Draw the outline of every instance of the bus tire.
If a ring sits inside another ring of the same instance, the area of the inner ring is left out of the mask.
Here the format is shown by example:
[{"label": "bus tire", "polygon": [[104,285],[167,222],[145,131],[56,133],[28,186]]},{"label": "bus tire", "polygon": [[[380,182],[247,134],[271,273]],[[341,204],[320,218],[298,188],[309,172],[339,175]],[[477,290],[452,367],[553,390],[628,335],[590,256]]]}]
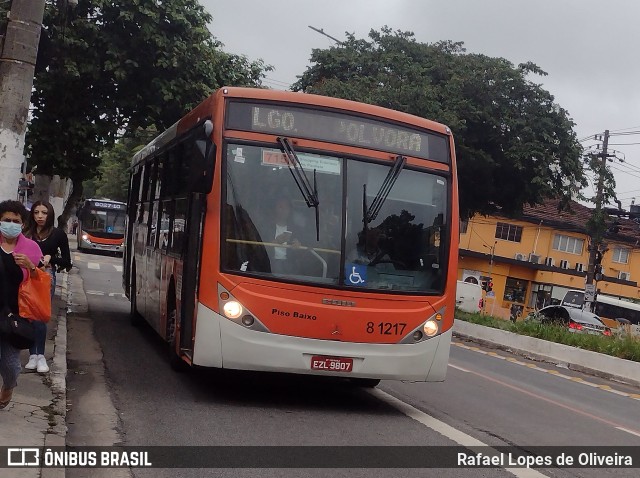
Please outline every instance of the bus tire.
[{"label": "bus tire", "polygon": [[351,383],[355,386],[363,388],[374,388],[378,386],[381,380],[380,379],[362,378],[353,378],[352,380],[351,378]]},{"label": "bus tire", "polygon": [[177,345],[178,334],[176,333],[177,325],[177,312],[175,294],[171,286],[167,306],[167,330],[168,352],[168,358],[170,366],[175,372],[184,373],[188,368],[188,366],[180,356],[177,351],[178,343]]},{"label": "bus tire", "polygon": [[132,280],[130,291],[130,306],[131,304],[130,313],[130,324],[136,327],[140,326],[143,322],[143,318],[137,310],[137,297],[136,274],[135,263],[132,268],[131,276]]}]

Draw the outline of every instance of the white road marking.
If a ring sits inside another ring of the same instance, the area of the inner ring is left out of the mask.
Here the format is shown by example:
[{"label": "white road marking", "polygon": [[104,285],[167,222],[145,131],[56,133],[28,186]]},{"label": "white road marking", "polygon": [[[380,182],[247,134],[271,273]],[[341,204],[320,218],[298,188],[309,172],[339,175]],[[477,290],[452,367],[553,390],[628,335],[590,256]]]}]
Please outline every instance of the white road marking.
[{"label": "white road marking", "polygon": [[640,437],[640,433],[635,432],[631,430],[621,427],[616,427],[616,429],[623,431],[636,436]]},{"label": "white road marking", "polygon": [[[373,389],[368,392],[380,400],[389,404],[407,416],[430,428],[460,445],[468,448],[479,447],[488,447],[488,445],[477,439],[441,421],[387,393],[378,389]],[[546,478],[546,476],[534,469],[526,468],[506,468],[504,469],[519,478]],[[496,454],[499,454],[498,450],[494,450]]]},{"label": "white road marking", "polygon": [[126,297],[124,293],[116,292],[112,292],[107,295],[110,297],[120,297],[124,298]]},{"label": "white road marking", "polygon": [[123,270],[123,266],[121,265],[113,265],[117,272],[122,272]]},{"label": "white road marking", "polygon": [[453,368],[459,370],[463,372],[470,373],[470,371],[464,368],[454,365],[450,363],[448,365]]},{"label": "white road marking", "polygon": [[100,268],[100,264],[95,262],[89,262],[87,265],[88,268],[90,269],[99,270]]},{"label": "white road marking", "polygon": [[88,295],[93,295],[104,296],[105,294],[105,293],[101,291],[87,290],[85,293]]}]

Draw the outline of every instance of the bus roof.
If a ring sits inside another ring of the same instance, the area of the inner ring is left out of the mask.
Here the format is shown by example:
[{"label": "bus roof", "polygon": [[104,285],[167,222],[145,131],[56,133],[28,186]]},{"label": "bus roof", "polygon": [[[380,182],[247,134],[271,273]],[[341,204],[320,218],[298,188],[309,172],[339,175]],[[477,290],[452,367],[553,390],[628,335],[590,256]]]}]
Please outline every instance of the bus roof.
[{"label": "bus roof", "polygon": [[353,111],[372,116],[377,116],[381,120],[386,121],[399,122],[431,130],[446,135],[451,135],[450,129],[443,124],[414,115],[383,107],[349,100],[307,93],[265,89],[240,87],[223,87],[215,94],[221,94],[226,97],[250,99],[269,101],[279,101],[311,105],[320,107],[347,110]]},{"label": "bus roof", "polygon": [[88,198],[90,199],[85,199],[85,203],[88,202],[103,202],[119,204],[127,204],[121,201],[117,201],[109,199],[103,198]]},{"label": "bus roof", "polygon": [[402,123],[406,125],[432,131],[447,136],[452,134],[450,129],[443,124],[414,115],[379,106],[343,99],[313,94],[257,88],[239,87],[221,87],[178,121],[161,133],[133,156],[131,163],[131,168],[173,140],[182,132],[188,130],[212,113],[212,102],[226,98],[233,98],[271,102],[280,102],[338,110],[346,110],[368,116],[389,123]]}]

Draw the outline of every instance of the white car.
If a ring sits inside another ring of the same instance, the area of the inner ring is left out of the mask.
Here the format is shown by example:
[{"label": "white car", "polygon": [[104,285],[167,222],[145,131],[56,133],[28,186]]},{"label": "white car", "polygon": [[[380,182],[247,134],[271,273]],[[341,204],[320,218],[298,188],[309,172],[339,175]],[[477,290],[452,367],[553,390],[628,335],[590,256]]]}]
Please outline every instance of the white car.
[{"label": "white car", "polygon": [[465,312],[476,313],[482,311],[482,289],[480,285],[468,282],[457,281],[456,300],[456,307]]},{"label": "white car", "polygon": [[590,312],[568,306],[560,305],[552,305],[540,309],[536,312],[529,314],[527,320],[537,321],[541,323],[562,325],[567,327],[570,332],[611,336],[611,330],[600,320],[598,316]]}]

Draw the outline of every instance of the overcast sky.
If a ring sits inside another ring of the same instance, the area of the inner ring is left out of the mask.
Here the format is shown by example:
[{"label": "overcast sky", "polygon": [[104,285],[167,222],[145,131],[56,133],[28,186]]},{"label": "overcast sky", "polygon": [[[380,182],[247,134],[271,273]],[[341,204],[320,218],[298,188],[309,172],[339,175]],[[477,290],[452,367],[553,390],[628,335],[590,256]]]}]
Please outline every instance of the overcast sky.
[{"label": "overcast sky", "polygon": [[[307,27],[314,26],[341,40],[347,31],[365,39],[369,31],[387,25],[395,30],[413,31],[418,42],[430,43],[441,40],[463,41],[468,52],[506,58],[514,64],[531,60],[547,72],[549,76],[532,78],[555,96],[557,102],[570,113],[579,139],[608,130],[619,132],[640,131],[640,3],[632,0],[610,0],[603,2],[592,0],[450,0],[446,2],[431,0],[235,0],[231,2],[216,0],[199,0],[214,17],[210,30],[225,46],[225,51],[263,60],[276,68],[267,75],[265,85],[285,90],[308,68],[312,48],[329,48],[335,42]],[[640,143],[640,135],[611,136],[610,145],[627,161],[610,163],[616,178],[618,196],[626,209],[635,195],[640,205],[640,146],[619,143]],[[594,188],[590,186],[584,194],[594,195]],[[585,147],[597,143],[584,140]]]}]

